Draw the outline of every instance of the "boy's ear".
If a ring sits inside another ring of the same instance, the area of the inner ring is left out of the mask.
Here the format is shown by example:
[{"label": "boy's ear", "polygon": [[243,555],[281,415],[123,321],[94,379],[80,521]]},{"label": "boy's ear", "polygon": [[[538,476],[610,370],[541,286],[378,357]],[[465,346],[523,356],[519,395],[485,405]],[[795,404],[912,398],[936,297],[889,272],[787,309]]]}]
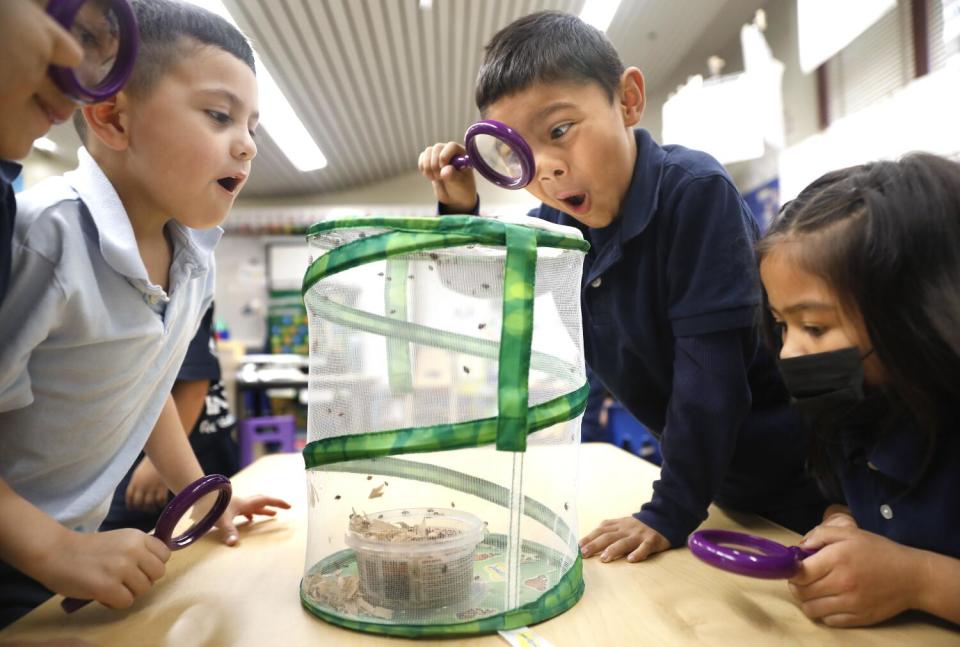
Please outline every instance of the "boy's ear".
[{"label": "boy's ear", "polygon": [[628,67],[621,76],[618,95],[621,113],[626,127],[632,127],[638,124],[642,116],[645,106],[645,91],[644,78],[641,71],[635,67]]},{"label": "boy's ear", "polygon": [[117,151],[125,150],[129,143],[129,123],[128,100],[125,93],[121,92],[113,97],[101,102],[81,107],[88,129],[88,142],[90,136],[94,136],[108,148]]}]

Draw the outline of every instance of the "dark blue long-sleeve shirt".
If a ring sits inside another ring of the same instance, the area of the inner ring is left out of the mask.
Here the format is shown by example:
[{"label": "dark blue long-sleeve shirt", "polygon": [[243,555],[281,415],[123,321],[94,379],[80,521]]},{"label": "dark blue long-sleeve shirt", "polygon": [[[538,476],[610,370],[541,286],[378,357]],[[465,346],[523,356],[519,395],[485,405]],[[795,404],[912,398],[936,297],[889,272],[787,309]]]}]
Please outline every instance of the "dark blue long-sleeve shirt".
[{"label": "dark blue long-sleeve shirt", "polygon": [[664,464],[652,498],[635,516],[678,546],[702,522],[712,501],[763,514],[801,531],[815,524],[825,504],[803,468],[808,448],[803,428],[788,407],[788,397],[770,353],[760,343],[756,325],[761,294],[753,245],[758,235],[756,223],[723,168],[710,155],[676,146],[660,147],[645,130],[635,130],[638,153],[633,178],[616,221],[604,229],[588,229],[566,214],[544,205],[530,214],[553,222],[579,228],[593,245],[585,260],[581,295],[586,359],[595,374],[625,407],[660,438]]},{"label": "dark blue long-sleeve shirt", "polygon": [[0,305],[3,301],[9,284],[12,255],[11,248],[16,208],[16,201],[12,183],[21,171],[21,165],[0,159]]}]

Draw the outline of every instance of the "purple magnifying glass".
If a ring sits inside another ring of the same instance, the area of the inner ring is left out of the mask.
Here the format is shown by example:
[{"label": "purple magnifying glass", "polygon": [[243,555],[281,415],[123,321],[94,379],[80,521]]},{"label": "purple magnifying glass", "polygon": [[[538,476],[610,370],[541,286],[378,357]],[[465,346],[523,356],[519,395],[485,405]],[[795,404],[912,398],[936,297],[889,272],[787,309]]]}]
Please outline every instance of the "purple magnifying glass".
[{"label": "purple magnifying glass", "polygon": [[470,165],[491,182],[503,188],[514,190],[526,187],[533,178],[534,168],[534,157],[528,144],[516,131],[501,122],[493,120],[484,120],[473,124],[466,131],[464,142],[467,154],[453,158],[451,164],[458,170]]},{"label": "purple magnifying glass", "polygon": [[805,550],[797,546],[788,547],[774,541],[748,534],[725,530],[702,530],[692,533],[688,539],[688,546],[694,555],[708,564],[727,571],[756,578],[771,579],[788,579],[796,574],[802,560],[817,552]]},{"label": "purple magnifying glass", "polygon": [[[173,551],[187,547],[208,532],[226,509],[231,499],[232,491],[230,480],[225,476],[218,474],[209,474],[195,481],[184,488],[171,500],[160,514],[153,535],[162,541]],[[65,598],[60,605],[67,613],[71,613],[90,603],[91,599]]]},{"label": "purple magnifying glass", "polygon": [[83,50],[84,59],[76,69],[51,65],[49,69],[50,76],[65,94],[82,103],[92,103],[106,99],[116,94],[124,85],[132,73],[139,43],[138,28],[134,13],[128,0],[48,0],[47,13],[61,24],[76,40]]}]

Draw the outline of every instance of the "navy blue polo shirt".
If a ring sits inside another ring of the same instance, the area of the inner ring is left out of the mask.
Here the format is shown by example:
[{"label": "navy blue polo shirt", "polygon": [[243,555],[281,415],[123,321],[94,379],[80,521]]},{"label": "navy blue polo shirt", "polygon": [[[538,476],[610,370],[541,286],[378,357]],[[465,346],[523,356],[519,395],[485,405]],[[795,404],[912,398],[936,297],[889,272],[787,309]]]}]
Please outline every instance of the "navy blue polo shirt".
[{"label": "navy blue polo shirt", "polygon": [[221,378],[221,371],[218,359],[212,347],[212,332],[214,312],[213,305],[207,311],[201,321],[196,334],[190,343],[182,365],[176,381],[208,380],[212,382],[218,382]]},{"label": "navy blue polo shirt", "polygon": [[221,368],[213,346],[213,330],[214,308],[212,305],[205,314],[197,331],[189,346],[176,381],[208,380],[210,384],[204,405],[189,437],[191,445],[205,472],[234,473],[239,469],[236,448],[230,438],[235,422],[229,410],[221,380]]},{"label": "navy blue polo shirt", "polygon": [[935,445],[929,453],[925,436],[909,421],[888,431],[878,439],[870,441],[859,433],[848,431],[841,436],[843,457],[839,471],[844,498],[860,528],[886,537],[901,544],[950,556],[960,559],[960,434],[956,434],[958,416],[953,414],[952,425],[940,432]]},{"label": "navy blue polo shirt", "polygon": [[[660,479],[654,484],[654,496],[635,516],[678,546],[705,518],[711,501],[759,513],[801,531],[817,522],[825,504],[803,467],[808,447],[802,425],[788,406],[788,396],[770,353],[761,345],[757,329],[760,288],[754,245],[759,233],[750,211],[720,164],[707,154],[677,146],[659,146],[645,129],[635,130],[638,154],[633,177],[617,218],[606,229],[589,229],[566,214],[544,204],[530,214],[581,230],[592,246],[585,260],[581,291],[586,361],[610,392],[638,419],[660,437],[663,462]],[[790,513],[799,509],[802,522]]]},{"label": "navy blue polo shirt", "polygon": [[11,249],[16,209],[15,193],[12,184],[21,171],[21,165],[0,159],[0,304],[2,304],[8,288],[11,271],[12,254]]}]

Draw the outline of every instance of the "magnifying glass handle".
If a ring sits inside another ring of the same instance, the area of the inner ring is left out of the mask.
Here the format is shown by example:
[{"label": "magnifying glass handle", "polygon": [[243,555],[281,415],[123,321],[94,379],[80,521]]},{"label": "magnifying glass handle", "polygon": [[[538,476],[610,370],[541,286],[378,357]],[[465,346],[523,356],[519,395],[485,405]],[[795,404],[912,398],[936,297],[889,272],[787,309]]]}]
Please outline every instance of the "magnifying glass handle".
[{"label": "magnifying glass handle", "polygon": [[[162,541],[172,550],[178,550],[191,544],[209,531],[226,509],[231,499],[232,491],[230,480],[225,476],[218,474],[208,474],[198,479],[182,489],[166,506],[158,519],[153,536]],[[173,537],[174,528],[187,511],[203,497],[213,492],[218,492],[217,500],[204,517],[180,536]],[[72,613],[90,603],[90,599],[66,598],[61,602],[62,609],[67,613]]]},{"label": "magnifying glass handle", "polygon": [[88,599],[83,599],[68,597],[61,602],[62,609],[67,613],[73,613],[93,601]]},{"label": "magnifying glass handle", "polygon": [[468,155],[460,155],[452,159],[450,163],[458,170],[471,165],[470,159]]}]

